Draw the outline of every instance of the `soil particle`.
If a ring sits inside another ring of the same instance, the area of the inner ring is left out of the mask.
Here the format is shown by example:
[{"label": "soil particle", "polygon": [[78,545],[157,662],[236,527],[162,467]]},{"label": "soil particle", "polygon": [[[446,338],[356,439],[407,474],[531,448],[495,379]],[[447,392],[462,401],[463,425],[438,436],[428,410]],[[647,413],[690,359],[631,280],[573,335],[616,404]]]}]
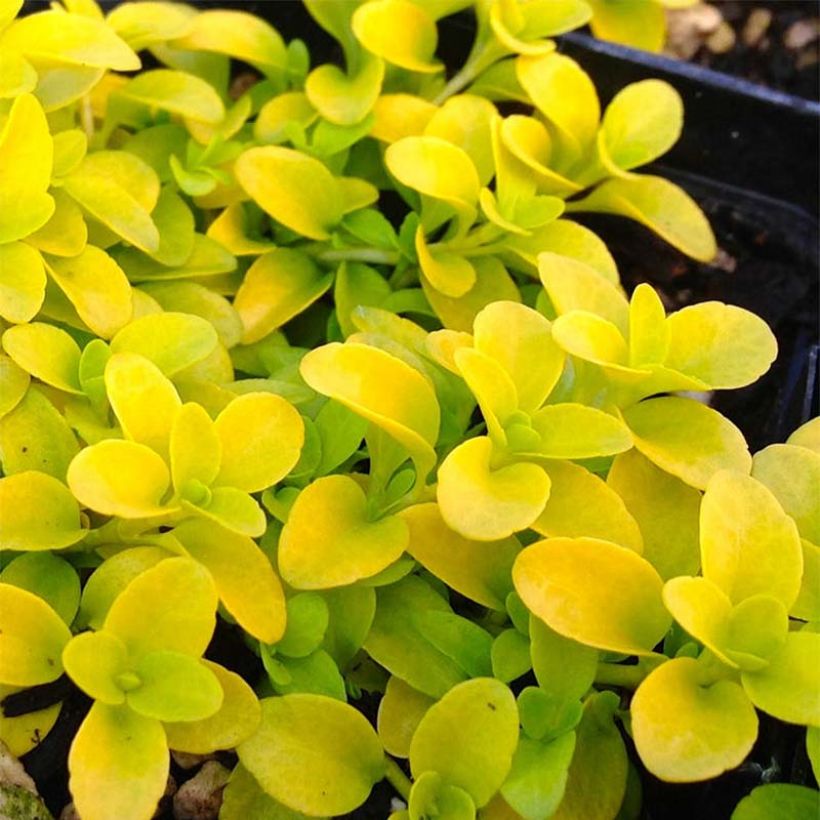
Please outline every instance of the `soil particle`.
[{"label": "soil particle", "polygon": [[176,820],[216,820],[222,803],[222,794],[230,776],[230,770],[213,759],[205,763],[197,774],[181,786],[174,796],[173,801],[173,812]]}]

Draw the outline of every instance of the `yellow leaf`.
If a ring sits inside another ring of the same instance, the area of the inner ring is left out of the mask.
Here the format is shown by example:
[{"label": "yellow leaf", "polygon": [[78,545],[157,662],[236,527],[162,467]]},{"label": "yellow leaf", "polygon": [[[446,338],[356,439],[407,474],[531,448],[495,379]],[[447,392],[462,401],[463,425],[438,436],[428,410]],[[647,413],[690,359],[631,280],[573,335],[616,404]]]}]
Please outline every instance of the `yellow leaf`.
[{"label": "yellow leaf", "polygon": [[466,294],[476,283],[476,271],[468,259],[457,253],[431,249],[425,239],[423,226],[419,225],[415,238],[415,246],[420,268],[425,278],[434,289],[451,298],[457,298]]},{"label": "yellow leaf", "polygon": [[38,322],[8,328],[2,336],[2,347],[17,364],[36,378],[61,390],[82,395],[83,391],[79,383],[80,350],[73,338],[66,332],[54,326]]},{"label": "yellow leaf", "polygon": [[309,74],[305,83],[305,92],[310,102],[319,112],[323,118],[336,125],[344,126],[357,124],[365,118],[373,107],[381,90],[385,71],[384,60],[364,52],[361,56],[358,71],[351,76],[346,74],[334,65],[328,64],[317,67]]},{"label": "yellow leaf", "polygon": [[626,341],[618,328],[609,321],[593,313],[582,310],[572,310],[559,316],[553,324],[553,338],[569,354],[590,362],[601,365],[626,365],[628,360],[628,350]]},{"label": "yellow leaf", "polygon": [[[53,156],[53,143],[44,111],[35,97],[30,94],[23,94],[14,100],[0,135],[0,245],[24,238],[45,225],[54,212],[55,202],[47,192],[51,180]],[[40,15],[32,15],[25,20],[32,20]]]},{"label": "yellow leaf", "polygon": [[660,52],[663,47],[666,29],[664,11],[661,4],[644,0],[619,0],[618,4],[607,0],[586,0],[591,7],[593,13],[590,25],[596,37],[628,46],[653,52]]},{"label": "yellow leaf", "polygon": [[188,482],[194,480],[208,486],[212,483],[218,474],[221,461],[221,443],[209,415],[201,405],[191,402],[182,405],[171,422],[169,445],[170,465],[175,489],[180,493]]},{"label": "yellow leaf", "polygon": [[55,203],[55,211],[43,227],[28,236],[26,242],[41,251],[50,254],[69,257],[78,255],[85,247],[88,236],[88,230],[80,208],[70,196],[60,189],[56,189],[51,193]]},{"label": "yellow leaf", "polygon": [[95,700],[113,706],[125,703],[126,694],[117,681],[118,675],[131,670],[126,646],[118,637],[106,631],[94,632],[87,631],[74,636],[64,649],[62,659],[67,674],[84,692]]},{"label": "yellow leaf", "polygon": [[373,107],[375,121],[370,133],[372,137],[383,142],[392,143],[409,136],[421,136],[426,127],[439,108],[424,98],[409,94],[380,94]]},{"label": "yellow leaf", "polygon": [[119,4],[108,13],[106,22],[131,48],[137,51],[183,36],[191,27],[193,18],[197,16],[193,8],[181,4],[148,0],[148,2],[124,2]]},{"label": "yellow leaf", "polygon": [[[663,606],[661,580],[652,566],[634,551],[599,539],[558,537],[538,542],[520,552],[513,569],[513,578],[518,594],[533,613],[559,634],[593,647],[619,653],[649,655],[670,627],[671,619]],[[615,598],[610,594],[614,584],[619,592]],[[589,573],[589,567],[597,567],[594,576]]]},{"label": "yellow leaf", "polygon": [[494,443],[499,447],[504,447],[507,443],[504,427],[517,411],[519,404],[516,388],[511,378],[496,360],[474,348],[466,347],[455,351],[453,358],[458,371],[477,400],[487,425],[488,432]]},{"label": "yellow leaf", "polygon": [[543,407],[532,416],[532,427],[540,437],[540,442],[534,452],[548,458],[578,459],[617,454],[629,450],[634,442],[629,430],[619,418],[598,409],[575,403],[561,403]]},{"label": "yellow leaf", "polygon": [[815,452],[820,453],[820,416],[805,423],[795,431],[791,435],[787,440],[787,444],[802,446]]},{"label": "yellow leaf", "polygon": [[291,123],[295,123],[306,129],[317,119],[319,115],[310,102],[304,92],[298,91],[290,91],[276,96],[265,103],[260,110],[254,124],[254,137],[260,144],[277,144],[288,141],[287,126]]},{"label": "yellow leaf", "polygon": [[388,681],[384,695],[380,701],[378,713],[378,733],[386,752],[396,757],[408,758],[412,737],[421,719],[426,712],[436,701],[429,696],[415,689],[398,677],[392,676]]},{"label": "yellow leaf", "polygon": [[30,383],[30,375],[6,355],[0,354],[0,419],[15,408],[25,395]]},{"label": "yellow leaf", "polygon": [[9,322],[22,323],[30,321],[39,312],[44,300],[47,280],[43,260],[39,252],[24,242],[11,242],[6,244],[0,244],[0,315]]},{"label": "yellow leaf", "polygon": [[225,115],[224,105],[216,91],[209,83],[199,77],[187,72],[167,69],[155,69],[140,73],[116,91],[116,98],[121,98],[130,103],[138,103],[153,109],[161,109],[197,121],[209,123],[217,123],[222,121]]},{"label": "yellow leaf", "polygon": [[221,443],[222,455],[220,470],[215,481],[216,485],[234,487],[250,493],[262,490],[276,483],[286,476],[298,461],[304,440],[304,424],[299,414],[289,402],[277,395],[265,393],[249,393],[236,398],[220,413],[215,422],[215,428]]},{"label": "yellow leaf", "polygon": [[291,509],[280,538],[278,555],[279,569],[285,581],[296,589],[323,589],[347,585],[380,572],[399,558],[407,546],[409,535],[407,523],[397,515],[371,520],[368,515],[367,498],[358,483],[348,476],[334,475],[319,478],[301,492]]},{"label": "yellow leaf", "polygon": [[666,320],[665,309],[656,291],[649,284],[641,283],[634,289],[629,306],[629,365],[634,368],[647,364],[661,364],[665,362],[669,348],[670,327]]},{"label": "yellow leaf", "polygon": [[[0,739],[6,746],[11,754],[18,758],[39,746],[46,737],[56,723],[62,707],[61,702],[48,707],[13,717],[7,717],[0,711]],[[22,691],[23,687],[0,685],[0,699],[4,699],[9,695]]]}]

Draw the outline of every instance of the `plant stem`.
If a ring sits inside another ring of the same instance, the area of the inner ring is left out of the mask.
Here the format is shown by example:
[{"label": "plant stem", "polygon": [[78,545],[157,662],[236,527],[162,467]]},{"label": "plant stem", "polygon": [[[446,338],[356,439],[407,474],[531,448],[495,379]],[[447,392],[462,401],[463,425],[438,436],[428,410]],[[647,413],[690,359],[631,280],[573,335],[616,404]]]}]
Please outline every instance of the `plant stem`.
[{"label": "plant stem", "polygon": [[340,262],[347,261],[391,265],[396,265],[400,257],[398,252],[383,250],[377,248],[366,247],[362,248],[356,248],[320,251],[315,257],[324,262]]},{"label": "plant stem", "polygon": [[633,665],[629,666],[604,662],[598,662],[594,683],[604,685],[617,686],[630,689],[636,689],[650,671],[641,665]]},{"label": "plant stem", "polygon": [[412,784],[410,780],[392,757],[385,755],[385,777],[396,790],[405,802],[409,801],[409,797]]}]

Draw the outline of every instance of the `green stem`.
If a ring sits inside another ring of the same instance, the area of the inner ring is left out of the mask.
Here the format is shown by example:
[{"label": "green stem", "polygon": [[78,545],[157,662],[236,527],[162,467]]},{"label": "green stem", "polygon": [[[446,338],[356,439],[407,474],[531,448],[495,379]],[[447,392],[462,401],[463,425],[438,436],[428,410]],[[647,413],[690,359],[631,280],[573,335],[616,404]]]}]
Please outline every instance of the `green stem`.
[{"label": "green stem", "polygon": [[412,785],[410,780],[392,757],[385,755],[385,777],[396,790],[406,803],[409,801],[410,792]]},{"label": "green stem", "polygon": [[331,263],[347,261],[389,265],[396,265],[401,257],[397,251],[389,251],[376,248],[365,247],[363,248],[356,248],[332,250],[324,250],[317,253],[316,258],[322,261]]},{"label": "green stem", "polygon": [[475,79],[494,62],[508,53],[494,38],[485,43],[483,48],[480,47],[471,54],[464,66],[450,79],[442,90],[432,101],[436,105],[441,105],[448,99],[458,93]]},{"label": "green stem", "polygon": [[600,662],[597,666],[594,684],[623,687],[629,689],[636,689],[648,674],[649,670],[641,665],[632,665],[628,666],[604,662]]}]

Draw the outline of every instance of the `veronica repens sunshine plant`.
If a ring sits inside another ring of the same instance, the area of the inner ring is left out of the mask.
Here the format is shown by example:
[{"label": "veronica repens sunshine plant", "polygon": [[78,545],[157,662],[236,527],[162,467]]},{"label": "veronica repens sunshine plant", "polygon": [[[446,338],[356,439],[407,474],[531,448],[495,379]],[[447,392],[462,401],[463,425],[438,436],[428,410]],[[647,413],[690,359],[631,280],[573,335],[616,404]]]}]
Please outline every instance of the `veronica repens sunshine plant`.
[{"label": "veronica repens sunshine plant", "polygon": [[[232,749],[239,756],[220,809],[220,818],[330,817],[354,811],[385,775],[404,801],[394,820],[497,818],[605,820],[638,816],[639,780],[621,735],[626,730],[650,773],[675,783],[707,779],[740,765],[756,741],[759,711],[806,728],[808,756],[820,767],[820,682],[816,663],[820,612],[820,430],[817,419],[754,456],[731,421],[688,394],[747,386],[766,372],[778,352],[766,323],[741,308],[708,301],[669,314],[648,283],[626,296],[606,245],[573,214],[597,211],[632,218],[695,260],[710,260],[717,248],[704,214],[681,188],[638,170],[671,148],[683,127],[681,99],[668,84],[652,79],[626,87],[602,110],[591,79],[551,38],[590,22],[600,34],[657,48],[664,4],[525,0],[304,0],[311,17],[341,45],[342,64],[314,64],[306,46],[241,10],[206,10],[168,2],[124,2],[105,15],[93,0],[70,0],[22,18],[20,0],[0,0],[0,632],[1,697],[65,677],[94,702],[70,745],[70,790],[82,820],[149,820],[166,786],[170,750],[199,754]],[[0,718],[0,737],[17,756],[28,752],[58,721],[61,704]],[[441,20],[469,8],[476,36],[464,66],[449,75],[436,55]],[[772,784],[746,798],[736,817],[817,804],[816,792]],[[230,630],[260,659],[248,680],[207,657],[214,630]],[[381,696],[376,728],[354,707],[364,691]]]}]

